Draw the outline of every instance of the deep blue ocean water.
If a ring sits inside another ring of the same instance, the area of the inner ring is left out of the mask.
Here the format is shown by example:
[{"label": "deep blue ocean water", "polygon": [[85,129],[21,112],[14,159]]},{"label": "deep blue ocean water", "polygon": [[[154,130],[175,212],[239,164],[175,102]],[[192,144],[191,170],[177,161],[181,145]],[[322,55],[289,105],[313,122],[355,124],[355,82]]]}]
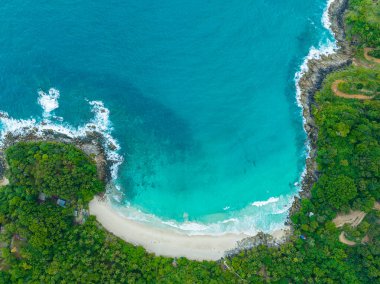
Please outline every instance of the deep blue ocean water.
[{"label": "deep blue ocean water", "polygon": [[59,108],[52,111],[52,115],[64,118],[63,123],[76,127],[92,119],[92,115],[88,101],[94,100],[101,101],[110,112],[112,135],[120,145],[119,153],[124,157],[116,182],[123,194],[119,203],[132,218],[151,218],[155,215],[166,223],[192,231],[201,230],[205,232],[270,230],[283,223],[305,164],[305,138],[300,110],[297,106],[294,78],[310,48],[324,43],[332,37],[320,22],[327,0],[253,0],[237,1],[215,0],[153,1],[145,0],[109,1],[89,0],[79,1],[3,0],[0,5],[0,108],[14,118],[42,120],[42,108],[37,102],[37,91],[54,87],[60,91]]}]

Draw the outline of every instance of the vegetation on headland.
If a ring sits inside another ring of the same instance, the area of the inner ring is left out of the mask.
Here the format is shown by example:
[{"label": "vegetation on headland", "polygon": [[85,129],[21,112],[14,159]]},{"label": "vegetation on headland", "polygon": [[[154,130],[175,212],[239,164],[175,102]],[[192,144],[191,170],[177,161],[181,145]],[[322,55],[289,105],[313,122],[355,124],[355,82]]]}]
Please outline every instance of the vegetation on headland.
[{"label": "vegetation on headland", "polygon": [[380,47],[380,4],[378,0],[349,0],[349,9],[346,18],[348,36],[348,40],[356,42],[360,44],[364,44],[369,47]]},{"label": "vegetation on headland", "polygon": [[[269,283],[376,283],[380,281],[380,211],[373,209],[375,201],[380,201],[380,102],[377,87],[380,82],[380,65],[365,60],[362,56],[358,56],[356,65],[330,75],[325,79],[323,87],[315,96],[313,115],[318,128],[317,155],[319,178],[313,187],[310,199],[301,199],[301,209],[292,216],[294,232],[289,242],[277,247],[259,246],[218,262],[201,262],[153,256],[143,249],[124,242],[108,233],[90,216],[84,224],[75,224],[73,214],[77,204],[85,205],[94,194],[103,190],[101,183],[96,181],[95,164],[72,146],[54,143],[28,143],[18,144],[8,149],[6,155],[9,166],[8,176],[11,184],[0,188],[0,222],[3,228],[0,237],[1,245],[0,282],[9,283],[203,283]],[[347,16],[348,38],[358,44],[358,54],[363,54],[363,47],[380,48],[379,2],[370,0],[350,0]],[[338,229],[332,221],[337,214],[351,209],[361,210],[368,213],[363,221],[355,229],[348,224]],[[348,85],[341,85],[342,91],[355,93],[366,88],[375,96],[369,100],[349,99],[335,96],[331,86],[337,80],[343,80]],[[55,196],[68,200],[66,207],[58,206],[53,198],[47,198],[45,202],[38,202],[38,194],[42,191],[49,197]],[[347,239],[357,243],[351,246],[341,243],[338,238],[343,230]],[[46,169],[47,164],[57,171]],[[66,180],[75,187],[65,185]]]},{"label": "vegetation on headland", "polygon": [[358,68],[351,68],[345,73],[340,76],[342,81],[338,86],[339,90],[345,93],[350,94],[356,94],[360,93],[371,97],[376,96],[380,97],[380,75],[376,69]]},{"label": "vegetation on headland", "polygon": [[375,49],[370,51],[369,50],[368,55],[369,55],[375,58],[380,59],[380,49]]},{"label": "vegetation on headland", "polygon": [[[173,259],[148,254],[142,247],[136,247],[117,238],[105,231],[92,215],[82,224],[76,223],[74,213],[80,205],[86,205],[95,194],[104,191],[104,185],[97,179],[95,163],[72,145],[47,142],[29,142],[19,143],[7,149],[6,158],[9,165],[8,176],[11,184],[0,188],[0,221],[2,228],[0,236],[1,255],[0,272],[0,283],[111,283],[182,282],[185,278],[188,283],[195,283],[201,281],[213,283],[212,278],[224,282],[234,281],[235,277],[229,273],[224,273],[222,267],[212,262],[198,262],[180,259],[173,265]],[[56,203],[58,198],[67,201],[64,208]],[[45,201],[39,200],[41,191],[46,195]]]},{"label": "vegetation on headland", "polygon": [[104,188],[101,182],[98,180],[96,167],[92,165],[90,158],[70,144],[63,144],[58,146],[54,143],[19,143],[17,146],[9,147],[6,152],[10,174],[10,182],[16,187],[21,188],[25,188],[25,194],[36,197],[39,193],[44,193],[47,197],[58,196],[63,199],[72,201],[75,203],[87,203],[92,199],[94,194],[102,192]]}]

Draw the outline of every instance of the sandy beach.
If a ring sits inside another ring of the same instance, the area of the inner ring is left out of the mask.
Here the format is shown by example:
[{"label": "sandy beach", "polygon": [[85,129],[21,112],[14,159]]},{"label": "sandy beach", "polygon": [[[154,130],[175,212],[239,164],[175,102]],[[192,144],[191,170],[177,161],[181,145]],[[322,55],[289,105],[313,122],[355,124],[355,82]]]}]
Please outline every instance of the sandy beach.
[{"label": "sandy beach", "polygon": [[[90,214],[96,216],[97,220],[103,225],[105,229],[124,240],[135,245],[141,245],[148,251],[162,256],[175,257],[184,257],[195,260],[217,260],[224,256],[225,251],[236,247],[237,242],[249,236],[242,234],[227,234],[219,236],[208,235],[194,236],[190,236],[179,232],[152,227],[129,219],[121,215],[111,207],[108,201],[102,201],[95,197],[89,204]],[[285,234],[285,229],[273,232],[272,235],[277,239],[281,239]]]}]

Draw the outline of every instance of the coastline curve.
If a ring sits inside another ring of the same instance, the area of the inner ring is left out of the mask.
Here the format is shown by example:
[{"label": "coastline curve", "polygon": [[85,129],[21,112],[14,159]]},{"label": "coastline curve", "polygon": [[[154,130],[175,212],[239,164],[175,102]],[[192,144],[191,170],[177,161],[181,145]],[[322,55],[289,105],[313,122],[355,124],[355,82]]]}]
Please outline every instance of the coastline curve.
[{"label": "coastline curve", "polygon": [[[323,18],[327,28],[331,27],[334,32],[339,48],[339,52],[328,51],[324,53],[315,53],[316,49],[310,49],[314,57],[310,60],[306,59],[301,68],[297,82],[297,97],[299,94],[299,102],[302,106],[304,119],[304,127],[308,137],[308,157],[306,163],[306,169],[301,178],[301,197],[308,196],[310,187],[315,181],[317,177],[315,162],[315,155],[317,131],[311,114],[312,96],[320,86],[323,79],[326,74],[348,64],[350,60],[349,49],[344,42],[344,29],[340,26],[341,18],[347,4],[347,0],[329,1],[326,10],[331,21],[326,23],[325,13]],[[115,209],[110,207],[110,203],[102,204],[94,200],[90,205],[90,212],[96,216],[101,224],[109,231],[129,242],[144,246],[148,250],[157,254],[165,254],[162,250],[164,244],[155,242],[153,238],[160,229],[147,226],[119,215]],[[201,247],[207,251],[199,258],[184,251],[180,251],[180,255],[174,254],[178,247],[173,250],[165,248],[166,256],[184,256],[195,259],[216,259],[224,256],[226,250],[233,254],[262,242],[263,232],[253,236],[245,234],[235,234],[191,236],[175,232],[167,232],[168,236],[164,234],[166,240],[170,240],[175,236],[183,239],[182,246],[185,250],[190,240],[195,240],[193,250],[198,252],[200,243],[206,239],[210,239],[208,248],[202,245]],[[81,130],[79,144],[88,138],[88,133],[102,133],[94,140],[102,142],[97,145],[105,155],[103,159],[106,163],[105,168],[109,169],[106,179],[111,185],[117,176],[117,168],[121,162],[120,158],[115,151],[107,151],[111,149],[118,149],[117,142],[113,140],[109,132],[108,111],[101,102],[93,101],[88,103],[92,106],[92,111],[95,115],[95,121],[101,121],[101,124],[91,123]],[[67,129],[54,127],[50,124],[41,124],[38,129],[33,131],[22,139],[42,139],[54,141],[58,139],[78,145],[78,130],[67,132]],[[272,232],[273,239],[269,234],[265,234],[265,245],[276,245],[287,240],[291,231],[285,225],[282,230]],[[58,107],[58,95],[43,99],[50,99],[45,102],[45,119],[50,119],[50,112]],[[137,227],[146,228],[140,232],[147,232],[143,243],[141,236],[137,239],[133,236],[124,233]],[[296,196],[290,211],[290,215],[296,210],[299,200]],[[35,129],[36,121],[24,121],[30,129]],[[1,120],[11,120],[5,113]],[[60,139],[53,133],[60,133]],[[262,204],[268,201],[261,201],[255,204]],[[167,241],[167,247],[174,242]],[[112,224],[114,218],[119,221]],[[213,242],[217,246],[210,246]],[[289,207],[284,208],[288,211]],[[238,241],[241,245],[239,248]]]}]

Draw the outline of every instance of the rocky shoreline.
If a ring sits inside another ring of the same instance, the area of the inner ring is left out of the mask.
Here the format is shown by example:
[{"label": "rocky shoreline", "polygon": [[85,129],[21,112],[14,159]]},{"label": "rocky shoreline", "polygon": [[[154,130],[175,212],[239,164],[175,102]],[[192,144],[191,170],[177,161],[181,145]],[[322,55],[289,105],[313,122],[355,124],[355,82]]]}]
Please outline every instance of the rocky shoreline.
[{"label": "rocky shoreline", "polygon": [[[327,75],[351,64],[353,56],[350,44],[346,41],[345,34],[344,16],[345,12],[348,7],[348,0],[335,0],[329,7],[328,13],[331,24],[331,28],[334,34],[338,48],[335,53],[328,55],[324,55],[319,59],[312,59],[307,62],[308,69],[299,80],[300,96],[300,102],[302,106],[304,121],[304,128],[307,135],[309,146],[309,152],[306,161],[306,169],[301,186],[300,197],[296,197],[292,205],[289,213],[289,217],[300,209],[300,198],[306,198],[310,198],[312,187],[318,178],[318,173],[316,159],[318,132],[311,109],[316,105],[314,98],[315,93],[321,89],[323,81]],[[289,218],[288,223],[291,223]]]}]

